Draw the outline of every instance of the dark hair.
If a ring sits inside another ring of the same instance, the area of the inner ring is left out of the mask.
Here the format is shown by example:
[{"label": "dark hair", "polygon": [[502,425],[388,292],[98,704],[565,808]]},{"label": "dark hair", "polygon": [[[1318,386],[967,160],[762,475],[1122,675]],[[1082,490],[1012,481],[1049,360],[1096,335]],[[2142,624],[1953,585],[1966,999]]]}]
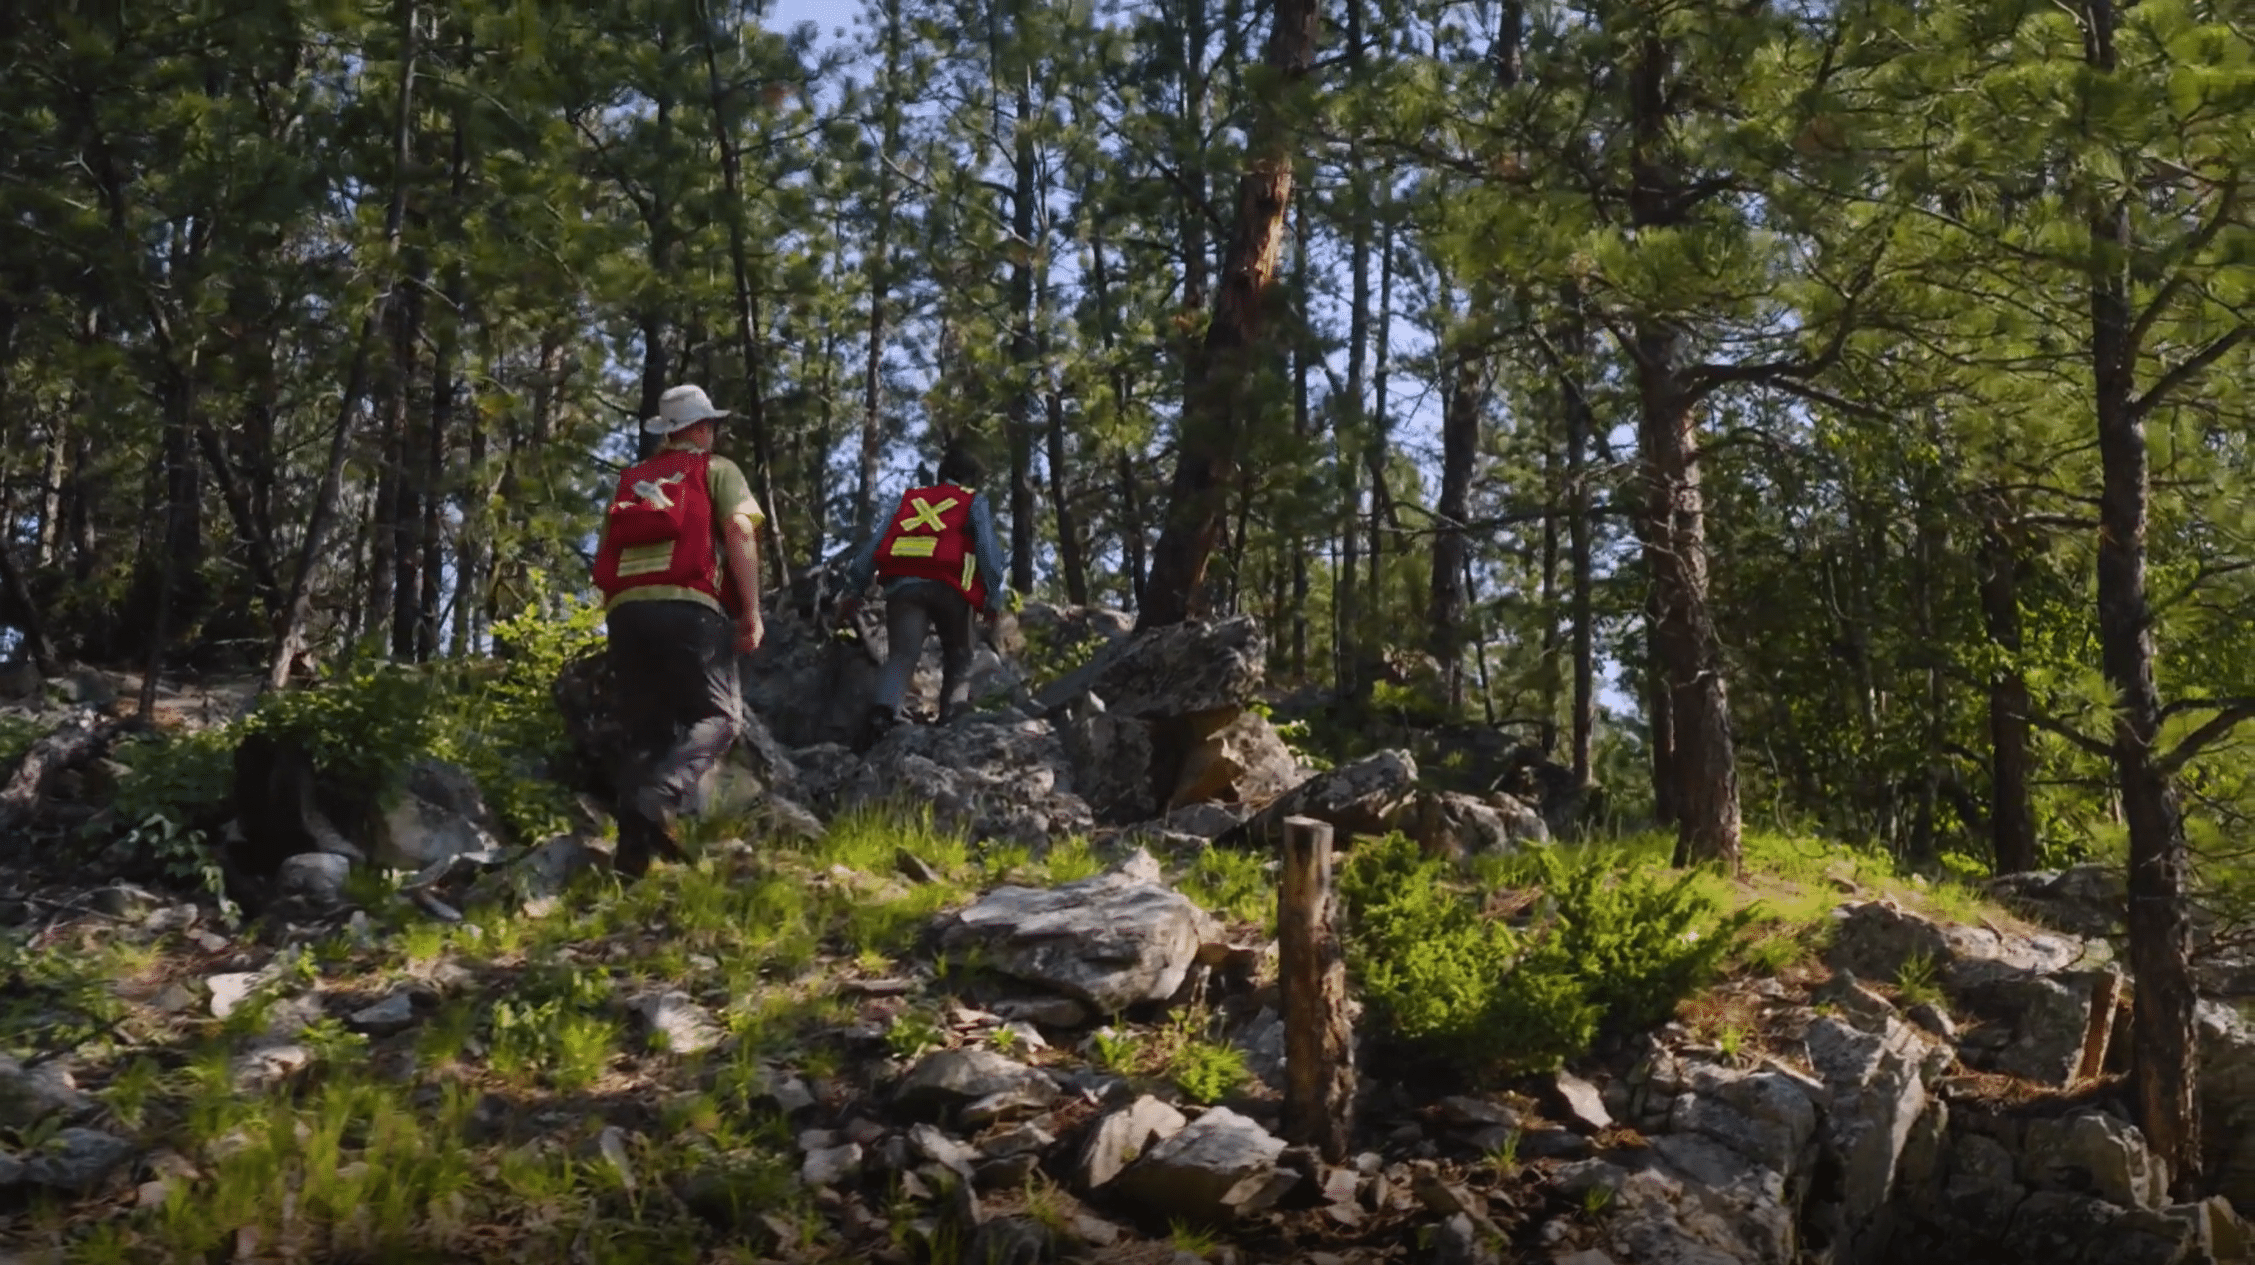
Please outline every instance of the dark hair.
[{"label": "dark hair", "polygon": [[960,486],[973,486],[980,480],[984,472],[981,464],[975,455],[963,445],[951,445],[942,458],[937,471],[938,482]]}]

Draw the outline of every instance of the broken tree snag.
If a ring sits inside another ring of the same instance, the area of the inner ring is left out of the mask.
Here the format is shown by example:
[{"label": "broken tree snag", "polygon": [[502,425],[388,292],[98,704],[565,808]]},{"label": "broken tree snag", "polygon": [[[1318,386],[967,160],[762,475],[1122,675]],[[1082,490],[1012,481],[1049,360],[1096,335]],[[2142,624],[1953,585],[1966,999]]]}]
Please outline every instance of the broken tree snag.
[{"label": "broken tree snag", "polygon": [[1351,1141],[1355,1074],[1352,1061],[1352,1033],[1347,1008],[1345,964],[1334,921],[1331,862],[1333,835],[1331,824],[1304,817],[1290,817],[1283,824],[1283,864],[1278,913],[1281,1000],[1285,1027],[1286,1077],[1283,1129],[1288,1142],[1316,1146],[1328,1161],[1344,1161]]},{"label": "broken tree snag", "polygon": [[123,733],[139,727],[139,719],[107,720],[89,708],[74,712],[59,728],[35,742],[0,790],[0,836],[21,828],[37,810],[45,786],[55,774],[100,759]]},{"label": "broken tree snag", "polygon": [[2093,1001],[2076,1073],[2070,1084],[2086,1082],[2103,1074],[2118,1010],[2123,1000],[2123,976],[2110,970],[2100,973],[2093,986]]}]

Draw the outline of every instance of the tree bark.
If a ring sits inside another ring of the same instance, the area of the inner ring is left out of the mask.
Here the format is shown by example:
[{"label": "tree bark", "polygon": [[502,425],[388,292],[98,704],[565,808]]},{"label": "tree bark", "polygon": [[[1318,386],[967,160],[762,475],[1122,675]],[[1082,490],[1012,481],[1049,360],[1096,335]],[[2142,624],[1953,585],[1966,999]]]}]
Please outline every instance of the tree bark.
[{"label": "tree bark", "polygon": [[[1294,433],[1304,448],[1314,436],[1309,381],[1313,324],[1309,314],[1309,300],[1312,290],[1308,209],[1304,200],[1295,206],[1294,288],[1296,313],[1291,369],[1294,386]],[[1294,681],[1304,683],[1307,675],[1308,604],[1311,591],[1307,538],[1300,528],[1305,514],[1296,512],[1291,540],[1291,570],[1290,663]]]},{"label": "tree bark", "polygon": [[1344,1162],[1352,1139],[1356,1081],[1344,959],[1335,923],[1336,902],[1332,889],[1332,825],[1295,816],[1283,822],[1283,864],[1278,899],[1279,985],[1285,1032],[1287,1073],[1282,1128],[1287,1141],[1315,1146],[1328,1162]]},{"label": "tree bark", "polygon": [[1589,337],[1578,286],[1568,284],[1563,296],[1568,319],[1561,331],[1560,351],[1566,362],[1560,368],[1566,471],[1567,517],[1573,630],[1573,690],[1571,732],[1571,763],[1578,787],[1591,786],[1596,708],[1594,638],[1592,529],[1587,458],[1593,421],[1584,383]]},{"label": "tree bark", "polygon": [[[362,320],[322,479],[313,502],[292,580],[287,613],[265,684],[271,690],[285,686],[294,662],[305,649],[312,594],[312,580],[327,545],[350,444],[353,417],[366,390],[368,354],[384,309],[394,300],[389,291]],[[416,53],[416,0],[398,0],[398,17],[402,43],[400,84],[396,110],[392,185],[385,223],[386,267],[392,266],[399,244],[404,215],[407,171],[413,127],[412,103]]]},{"label": "tree bark", "polygon": [[1046,395],[1048,421],[1046,462],[1050,479],[1050,492],[1056,524],[1060,565],[1068,602],[1084,606],[1089,601],[1088,585],[1079,527],[1069,492],[1066,442],[1067,422],[1063,395],[1053,384]]},{"label": "tree bark", "polygon": [[729,202],[728,227],[739,348],[745,380],[744,414],[753,447],[753,478],[765,516],[769,556],[775,569],[778,587],[790,586],[788,556],[775,489],[773,440],[767,420],[764,393],[764,351],[759,334],[758,299],[753,284],[744,231],[745,201],[742,184],[740,153],[728,100],[719,72],[713,34],[708,31],[704,46],[714,132],[722,161],[724,189]]},{"label": "tree bark", "polygon": [[[2190,965],[2189,848],[2180,806],[2156,745],[2163,722],[2145,572],[2149,482],[2144,416],[2133,392],[2138,354],[2126,272],[2133,245],[2129,206],[2120,200],[2092,210],[2088,227],[2090,339],[2098,445],[2102,471],[2095,571],[2103,675],[2118,694],[2111,739],[2128,837],[2128,955],[2135,980],[2131,1086],[2141,1128],[2180,1193],[2197,1188],[2203,1160],[2197,1059],[2196,994]],[[2084,0],[2086,55],[2091,68],[2107,76],[2116,69],[2112,0]]]},{"label": "tree bark", "polygon": [[1429,607],[1429,649],[1441,667],[1446,704],[1451,715],[1459,713],[1465,701],[1464,674],[1465,627],[1470,602],[1464,579],[1471,548],[1465,525],[1487,387],[1483,357],[1468,349],[1459,349],[1454,356],[1453,380],[1444,411],[1442,432],[1443,454],[1440,487],[1435,509],[1439,523],[1433,539]]},{"label": "tree bark", "polygon": [[[883,432],[881,411],[883,357],[891,263],[888,255],[894,210],[894,179],[890,163],[879,163],[875,226],[868,254],[870,304],[864,376],[863,414],[858,457],[855,510],[857,538],[874,532],[877,513],[877,485]],[[882,156],[896,153],[900,142],[900,80],[903,73],[903,18],[901,0],[885,0],[885,49]]]},{"label": "tree bark", "polygon": [[2030,727],[2030,692],[2017,660],[2023,646],[2017,586],[2021,561],[2014,541],[2011,509],[2002,494],[1993,490],[1981,496],[1983,528],[1979,590],[1986,634],[2009,662],[1991,675],[1988,693],[1992,783],[1990,818],[1994,870],[1999,875],[2036,869],[2038,854],[2031,781]]},{"label": "tree bark", "polygon": [[[1013,246],[1010,279],[1011,328],[1009,345],[1012,379],[1008,415],[1011,527],[1010,583],[1015,592],[1029,595],[1033,589],[1036,540],[1036,495],[1033,476],[1035,369],[1039,348],[1034,331],[1036,256],[1036,167],[1031,94],[1027,68],[1020,64],[1013,69],[1015,121],[1013,145]],[[1017,4],[1018,27],[1012,44],[1023,58],[1025,4]]]},{"label": "tree bark", "polygon": [[[1655,643],[1668,691],[1673,743],[1671,806],[1678,816],[1677,864],[1718,861],[1734,872],[1740,870],[1740,814],[1735,769],[1735,752],[1720,648],[1710,609],[1694,389],[1685,381],[1680,334],[1662,319],[1640,313],[1634,317],[1631,343],[1640,407],[1640,472],[1645,487],[1646,559],[1656,611]],[[1640,228],[1669,228],[1683,217],[1672,193],[1683,183],[1667,150],[1673,111],[1669,86],[1672,49],[1654,33],[1641,38],[1630,76],[1635,178],[1629,200],[1632,220]]]},{"label": "tree bark", "polygon": [[1696,430],[1691,406],[1670,370],[1676,337],[1647,322],[1638,330],[1642,463],[1650,544],[1645,555],[1657,610],[1655,641],[1668,692],[1673,745],[1671,802],[1678,824],[1677,865],[1719,860],[1734,873],[1740,868],[1740,822],[1733,737],[1718,640],[1708,604],[1708,579]]},{"label": "tree bark", "polygon": [[1223,281],[1202,348],[1207,367],[1184,421],[1164,527],[1154,552],[1152,573],[1139,610],[1138,629],[1178,623],[1192,617],[1225,508],[1244,435],[1252,420],[1244,399],[1255,368],[1293,186],[1292,152],[1284,98],[1306,75],[1313,64],[1319,17],[1313,0],[1279,0],[1265,62],[1277,78],[1270,98],[1257,102],[1246,166],[1239,183],[1234,233],[1225,259]]}]

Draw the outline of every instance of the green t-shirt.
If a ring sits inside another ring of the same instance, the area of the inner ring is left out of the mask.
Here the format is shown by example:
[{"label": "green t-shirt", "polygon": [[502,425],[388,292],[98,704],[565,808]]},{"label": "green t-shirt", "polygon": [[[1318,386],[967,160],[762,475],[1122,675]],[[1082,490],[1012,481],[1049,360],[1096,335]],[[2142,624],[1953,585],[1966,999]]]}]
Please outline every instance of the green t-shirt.
[{"label": "green t-shirt", "polygon": [[[732,460],[714,454],[709,463],[706,484],[711,504],[716,553],[725,569],[725,531],[728,520],[738,514],[748,515],[755,530],[764,522],[764,515],[743,472]],[[671,600],[693,601],[727,614],[716,599],[695,589],[670,585],[646,585],[627,589],[610,598],[605,605],[606,610],[634,601]]]}]

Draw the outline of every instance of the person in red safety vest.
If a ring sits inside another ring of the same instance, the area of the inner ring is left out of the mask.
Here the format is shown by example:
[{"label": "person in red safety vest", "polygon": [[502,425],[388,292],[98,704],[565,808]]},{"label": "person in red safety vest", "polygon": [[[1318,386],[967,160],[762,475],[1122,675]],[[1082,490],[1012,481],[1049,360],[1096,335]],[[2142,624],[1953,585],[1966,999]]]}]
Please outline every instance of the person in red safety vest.
[{"label": "person in red safety vest", "polygon": [[982,473],[974,456],[958,444],[943,457],[933,485],[905,490],[889,520],[865,541],[845,571],[840,618],[851,619],[873,579],[883,581],[889,653],[880,675],[867,723],[866,744],[904,720],[903,703],[929,631],[938,631],[942,650],[941,724],[968,711],[975,619],[983,615],[991,628],[1005,605],[1004,573],[989,500],[974,489]]},{"label": "person in red safety vest", "polygon": [[655,454],[623,471],[606,512],[593,573],[604,600],[608,661],[627,715],[618,718],[631,754],[615,778],[619,835],[614,870],[629,879],[645,873],[653,853],[680,860],[675,821],[691,808],[704,777],[741,735],[744,708],[736,656],[754,651],[764,639],[757,532],[764,516],[740,467],[712,451],[719,421],[728,418],[697,385],[670,388],[642,429],[665,438]]}]

